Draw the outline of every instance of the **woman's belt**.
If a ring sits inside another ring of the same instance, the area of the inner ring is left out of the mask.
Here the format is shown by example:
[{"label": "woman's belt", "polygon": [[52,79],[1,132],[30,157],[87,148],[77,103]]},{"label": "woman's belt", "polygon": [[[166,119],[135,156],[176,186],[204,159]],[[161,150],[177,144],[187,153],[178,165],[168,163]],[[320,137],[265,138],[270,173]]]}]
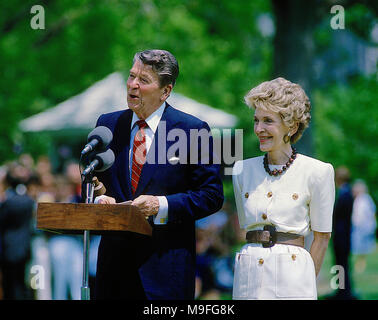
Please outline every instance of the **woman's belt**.
[{"label": "woman's belt", "polygon": [[263,230],[258,230],[248,231],[246,235],[246,239],[248,243],[261,243],[264,248],[268,248],[273,246],[277,243],[280,244],[284,244],[298,246],[304,248],[304,236],[296,234],[280,232],[277,232],[275,227],[271,225],[265,225]]}]

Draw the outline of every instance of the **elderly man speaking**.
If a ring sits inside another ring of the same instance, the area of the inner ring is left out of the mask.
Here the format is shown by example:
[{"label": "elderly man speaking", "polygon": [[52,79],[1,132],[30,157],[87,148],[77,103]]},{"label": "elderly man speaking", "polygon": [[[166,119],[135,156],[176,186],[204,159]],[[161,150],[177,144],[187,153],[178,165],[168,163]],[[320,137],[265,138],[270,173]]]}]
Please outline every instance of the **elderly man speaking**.
[{"label": "elderly man speaking", "polygon": [[[95,290],[97,299],[194,299],[195,283],[195,221],[218,211],[223,203],[223,189],[219,171],[220,167],[213,153],[213,141],[208,124],[195,117],[175,109],[166,102],[172,90],[179,72],[177,60],[170,52],[163,50],[147,50],[135,54],[127,82],[127,102],[130,109],[101,115],[97,122],[97,126],[107,126],[113,133],[114,138],[109,147],[115,152],[115,162],[111,168],[97,175],[107,188],[107,194],[96,200],[100,203],[114,204],[131,200],[147,218],[152,227],[152,238],[129,232],[117,235],[103,235],[99,247]],[[202,132],[196,135],[192,132]]]}]

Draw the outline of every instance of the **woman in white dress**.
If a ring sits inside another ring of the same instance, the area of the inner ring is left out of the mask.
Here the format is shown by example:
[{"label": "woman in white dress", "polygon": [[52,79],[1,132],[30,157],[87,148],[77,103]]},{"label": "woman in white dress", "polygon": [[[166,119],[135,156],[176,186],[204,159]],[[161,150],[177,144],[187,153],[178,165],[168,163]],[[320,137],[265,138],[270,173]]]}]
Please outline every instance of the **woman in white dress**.
[{"label": "woman in white dress", "polygon": [[[247,231],[246,238],[247,242],[237,254],[235,260],[233,299],[317,299],[316,277],[320,270],[332,231],[332,218],[335,195],[334,172],[332,165],[320,161],[301,154],[297,154],[292,144],[299,140],[310,121],[310,101],[301,87],[282,78],[265,82],[250,90],[245,97],[246,104],[255,110],[254,117],[254,131],[260,142],[260,149],[266,155],[236,162],[233,171],[233,183],[240,227]],[[313,231],[313,240],[309,253],[304,247],[304,238]]]}]

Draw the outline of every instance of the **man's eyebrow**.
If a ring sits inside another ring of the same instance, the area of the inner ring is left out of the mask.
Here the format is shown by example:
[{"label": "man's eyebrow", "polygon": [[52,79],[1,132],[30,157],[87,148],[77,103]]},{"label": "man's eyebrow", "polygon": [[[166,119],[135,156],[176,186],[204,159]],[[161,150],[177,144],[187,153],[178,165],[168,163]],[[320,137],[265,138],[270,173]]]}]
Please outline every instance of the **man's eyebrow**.
[{"label": "man's eyebrow", "polygon": [[149,73],[141,72],[141,74],[139,74],[143,77],[146,77],[150,79],[151,79],[151,77]]},{"label": "man's eyebrow", "polygon": [[[139,77],[143,77],[146,78],[151,79],[151,77],[148,73],[144,72],[142,72],[138,74],[141,76]],[[131,71],[130,69],[129,74],[135,75],[139,73],[138,72],[136,72],[132,70]]]}]

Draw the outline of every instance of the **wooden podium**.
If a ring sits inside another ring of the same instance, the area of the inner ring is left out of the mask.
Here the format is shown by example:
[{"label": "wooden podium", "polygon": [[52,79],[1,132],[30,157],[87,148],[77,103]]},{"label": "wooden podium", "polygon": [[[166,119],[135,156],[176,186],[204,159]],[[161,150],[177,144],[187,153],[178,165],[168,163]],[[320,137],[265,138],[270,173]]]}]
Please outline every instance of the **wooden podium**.
[{"label": "wooden podium", "polygon": [[83,275],[83,282],[81,290],[81,294],[82,300],[89,300],[88,270],[89,268],[89,233],[100,234],[104,234],[125,231],[139,233],[148,236],[152,236],[152,228],[146,219],[140,212],[138,208],[129,204],[117,204],[69,203],[38,203],[37,214],[37,228],[43,230],[57,233],[72,234],[84,233]]},{"label": "wooden podium", "polygon": [[136,207],[129,204],[112,204],[58,203],[38,203],[37,216],[37,228],[40,229],[57,233],[69,233],[74,234],[83,232],[84,230],[88,230],[95,234],[102,234],[117,231],[128,231],[138,233],[149,236],[152,234],[152,229],[149,223]]}]

